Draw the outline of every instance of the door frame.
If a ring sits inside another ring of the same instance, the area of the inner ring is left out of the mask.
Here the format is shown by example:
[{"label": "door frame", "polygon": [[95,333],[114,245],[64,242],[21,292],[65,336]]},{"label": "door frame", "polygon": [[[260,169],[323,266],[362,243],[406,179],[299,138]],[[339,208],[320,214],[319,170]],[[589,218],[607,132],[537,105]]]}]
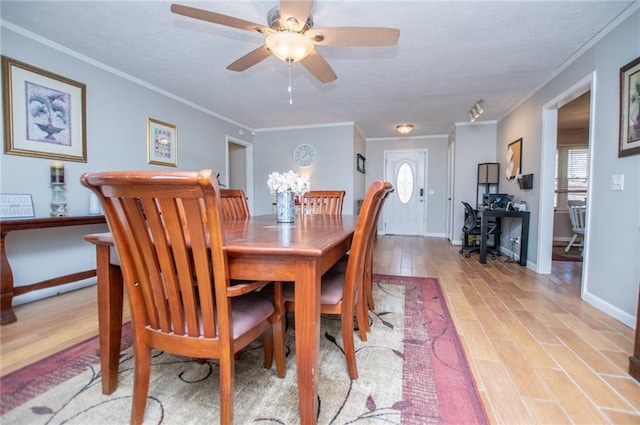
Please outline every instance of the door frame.
[{"label": "door frame", "polygon": [[590,91],[589,146],[590,161],[588,177],[587,198],[587,210],[583,248],[583,257],[581,291],[582,297],[587,292],[589,251],[590,205],[592,198],[594,143],[594,126],[596,110],[596,72],[595,70],[543,106],[540,196],[537,259],[537,274],[550,274],[553,238],[554,206],[554,187],[557,141],[557,121],[558,109],[586,92]]},{"label": "door frame", "polygon": [[254,196],[253,163],[253,144],[227,135],[226,137],[225,150],[225,161],[227,173],[224,177],[224,184],[229,188],[229,179],[230,171],[233,166],[230,162],[230,150],[229,145],[231,144],[243,146],[245,149],[245,154],[246,186],[246,191],[245,193],[248,199],[249,209],[252,213],[253,210]]}]

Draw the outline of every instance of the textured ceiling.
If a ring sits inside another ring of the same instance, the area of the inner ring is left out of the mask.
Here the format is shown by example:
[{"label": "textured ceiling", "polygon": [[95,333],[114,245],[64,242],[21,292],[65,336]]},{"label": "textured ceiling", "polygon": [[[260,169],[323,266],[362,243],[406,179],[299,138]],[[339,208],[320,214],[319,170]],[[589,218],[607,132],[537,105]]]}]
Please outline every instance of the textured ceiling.
[{"label": "textured ceiling", "polygon": [[[578,51],[629,8],[638,9],[638,2],[628,1],[393,1],[334,1],[316,0],[312,10],[315,27],[342,26],[385,26],[401,29],[398,46],[367,48],[337,47],[316,47],[337,73],[338,80],[324,84],[316,80],[299,63],[292,66],[293,105],[289,105],[287,64],[272,56],[241,73],[227,71],[227,65],[264,43],[262,35],[178,16],[170,12],[170,2],[138,1],[44,1],[1,1],[0,12],[4,25],[20,27],[179,97],[249,129],[315,125],[340,122],[354,122],[367,138],[394,137],[396,123],[407,122],[415,124],[413,136],[449,133],[455,123],[468,121],[468,112],[479,99],[483,99],[484,113],[479,120],[498,120],[553,75]],[[180,3],[264,24],[268,10],[279,3],[273,1],[208,1]]]}]

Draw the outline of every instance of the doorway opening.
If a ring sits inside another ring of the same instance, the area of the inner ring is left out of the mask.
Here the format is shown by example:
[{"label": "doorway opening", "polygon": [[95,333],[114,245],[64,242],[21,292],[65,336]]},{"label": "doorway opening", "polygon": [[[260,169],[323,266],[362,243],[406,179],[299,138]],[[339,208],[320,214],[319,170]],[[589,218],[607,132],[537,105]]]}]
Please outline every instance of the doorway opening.
[{"label": "doorway opening", "polygon": [[253,144],[227,136],[226,145],[226,163],[227,173],[224,177],[221,183],[228,188],[243,189],[248,199],[250,212],[253,212],[253,201],[254,197],[253,182]]},{"label": "doorway opening", "polygon": [[[585,222],[585,230],[580,253],[582,261],[575,261],[568,264],[553,260],[554,244],[562,244],[566,238],[565,248],[573,235],[568,214],[568,201],[584,200],[588,217],[589,191],[591,180],[591,167],[589,159],[592,155],[593,147],[593,117],[595,100],[594,75],[589,75],[543,107],[542,165],[540,189],[540,221],[538,239],[538,273],[571,273],[575,284],[579,284],[584,295],[586,278],[584,271],[588,262],[588,218]],[[587,161],[578,165],[577,161]]]}]

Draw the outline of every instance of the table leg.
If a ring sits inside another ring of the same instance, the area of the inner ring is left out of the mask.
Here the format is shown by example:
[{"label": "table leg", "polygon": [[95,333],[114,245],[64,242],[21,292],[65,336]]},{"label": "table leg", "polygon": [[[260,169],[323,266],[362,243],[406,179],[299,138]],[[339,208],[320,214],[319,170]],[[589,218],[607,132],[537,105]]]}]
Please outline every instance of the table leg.
[{"label": "table leg", "polygon": [[481,223],[480,246],[480,264],[486,264],[487,252],[487,243],[488,237],[487,239],[488,225],[488,214],[481,214]]},{"label": "table leg", "polygon": [[527,265],[528,248],[529,223],[529,214],[524,212],[521,218],[521,239],[520,256],[519,263],[522,267]]},{"label": "table leg", "polygon": [[295,303],[296,307],[295,318],[295,337],[300,419],[302,425],[316,424],[318,407],[317,392],[319,372],[320,310],[320,290],[321,274],[316,261],[297,261],[295,267]]},{"label": "table leg", "polygon": [[14,294],[13,289],[14,282],[11,268],[5,250],[5,238],[7,234],[6,232],[1,232],[0,235],[0,324],[3,325],[17,321],[17,318],[14,313],[12,306],[12,302]]},{"label": "table leg", "polygon": [[99,322],[99,339],[102,376],[102,392],[107,395],[113,393],[117,387],[122,328],[123,306],[123,279],[120,267],[111,263],[111,248],[107,245],[96,245],[97,265],[98,318]]}]

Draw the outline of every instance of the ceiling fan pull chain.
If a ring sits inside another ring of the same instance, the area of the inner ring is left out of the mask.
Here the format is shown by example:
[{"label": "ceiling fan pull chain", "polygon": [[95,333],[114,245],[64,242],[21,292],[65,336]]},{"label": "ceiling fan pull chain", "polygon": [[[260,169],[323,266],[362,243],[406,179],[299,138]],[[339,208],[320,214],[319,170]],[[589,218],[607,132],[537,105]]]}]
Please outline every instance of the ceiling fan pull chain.
[{"label": "ceiling fan pull chain", "polygon": [[289,100],[290,106],[292,103],[292,96],[291,77],[291,67],[292,63],[293,62],[289,61],[288,66],[288,72],[289,84],[288,86]]}]

